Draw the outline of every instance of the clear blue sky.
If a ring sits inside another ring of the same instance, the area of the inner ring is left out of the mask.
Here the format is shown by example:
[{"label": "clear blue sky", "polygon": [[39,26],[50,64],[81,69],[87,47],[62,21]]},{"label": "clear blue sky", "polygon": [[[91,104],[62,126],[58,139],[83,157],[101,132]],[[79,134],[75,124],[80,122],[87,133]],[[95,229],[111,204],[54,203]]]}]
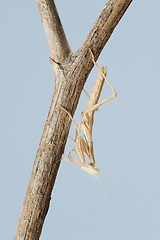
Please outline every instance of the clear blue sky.
[{"label": "clear blue sky", "polygon": [[[98,65],[108,65],[108,78],[118,92],[118,97],[102,106],[95,114],[94,132],[93,134],[96,162],[101,171],[98,176],[107,188],[123,215],[119,215],[100,183],[96,185],[97,202],[96,207],[97,218],[95,220],[95,192],[93,179],[76,165],[66,162],[62,162],[56,182],[48,214],[42,231],[41,240],[78,240],[82,239],[87,240],[107,239],[112,240],[141,240],[160,239],[160,153],[160,112],[159,103],[160,75],[159,71],[160,41],[160,1],[156,0],[151,1],[147,0],[143,1],[134,0],[116,28],[112,36],[98,59]],[[1,158],[0,177],[1,196],[0,201],[0,213],[1,239],[6,240],[14,238],[16,227],[28,184],[33,164],[51,101],[54,88],[54,76],[49,61],[50,53],[38,10],[35,1],[2,1],[1,8],[0,25],[1,29],[0,48],[1,55],[0,62],[1,69],[0,74],[1,85],[0,90],[0,154]],[[55,0],[56,4],[71,47],[73,51],[80,47],[107,1],[103,0]],[[87,104],[87,97],[83,93],[75,117],[76,123],[81,120],[81,112]],[[97,75],[97,69],[93,69],[85,88],[90,93]],[[106,83],[102,96],[102,100],[111,94]],[[68,152],[73,148],[73,144],[69,139],[64,153]],[[74,136],[75,130],[73,126],[69,135]]]}]

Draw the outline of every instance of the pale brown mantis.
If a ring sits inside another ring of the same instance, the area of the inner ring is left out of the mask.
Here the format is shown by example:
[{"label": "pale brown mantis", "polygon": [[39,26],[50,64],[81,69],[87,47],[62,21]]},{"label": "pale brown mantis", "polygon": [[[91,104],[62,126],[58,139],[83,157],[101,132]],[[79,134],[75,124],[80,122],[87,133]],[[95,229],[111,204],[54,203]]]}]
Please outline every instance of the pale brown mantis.
[{"label": "pale brown mantis", "polygon": [[[107,69],[107,67],[104,68],[103,65],[100,69],[99,67],[96,63],[94,59],[94,56],[91,50],[89,49],[92,56],[92,60],[95,65],[99,70],[99,72],[95,83],[93,89],[89,98],[89,101],[86,110],[81,113],[82,114],[83,122],[82,121],[77,124],[74,121],[71,115],[65,108],[61,106],[64,110],[70,117],[74,124],[76,128],[76,133],[75,140],[74,139],[70,137],[76,144],[75,148],[74,149],[79,157],[80,161],[72,157],[69,152],[68,159],[68,161],[80,165],[82,169],[92,175],[95,175],[101,171],[98,168],[95,164],[94,152],[93,151],[92,131],[94,119],[94,113],[101,105],[117,96],[117,94],[115,90],[109,81],[106,77]],[[105,99],[98,103],[98,102],[103,86],[105,80],[113,91],[113,94],[109,97]],[[85,141],[81,135],[78,134],[82,132],[85,138]],[[88,163],[86,163],[85,158],[85,154],[88,158]],[[84,90],[87,95],[89,96],[86,92],[85,90]]]},{"label": "pale brown mantis", "polygon": [[[88,95],[89,99],[88,104],[86,110],[81,113],[83,119],[83,123],[82,121],[77,124],[76,124],[71,115],[63,106],[61,106],[66,113],[68,114],[75,126],[76,130],[76,134],[75,139],[74,139],[70,137],[76,144],[74,149],[78,156],[80,160],[80,161],[72,157],[70,152],[68,156],[64,154],[64,155],[68,157],[68,159],[62,158],[73,163],[80,165],[82,169],[98,179],[101,183],[105,189],[105,190],[116,207],[117,209],[117,207],[113,200],[108,191],[100,180],[96,175],[96,174],[100,172],[99,168],[95,165],[95,161],[93,147],[92,135],[92,131],[94,119],[94,114],[97,109],[106,102],[116,97],[117,95],[116,91],[115,90],[109,81],[106,77],[107,71],[107,67],[104,68],[103,65],[100,69],[94,59],[94,56],[91,50],[89,48],[92,58],[92,60],[95,65],[99,70],[99,72],[97,78],[90,96],[89,97],[88,93],[84,90],[87,95]],[[106,81],[114,93],[109,97],[105,99],[98,103],[99,98],[103,87],[104,81]],[[81,135],[78,134],[82,132],[85,138],[85,141]],[[85,156],[85,154],[88,158],[88,163],[86,163]]]}]

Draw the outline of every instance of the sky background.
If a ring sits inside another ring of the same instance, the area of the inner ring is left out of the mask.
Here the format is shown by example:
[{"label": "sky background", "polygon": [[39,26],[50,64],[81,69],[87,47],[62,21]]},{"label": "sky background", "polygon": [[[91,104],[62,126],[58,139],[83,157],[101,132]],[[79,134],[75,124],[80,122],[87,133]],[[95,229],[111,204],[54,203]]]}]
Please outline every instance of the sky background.
[{"label": "sky background", "polygon": [[[122,240],[160,239],[160,115],[159,98],[160,84],[159,62],[160,50],[160,0],[134,0],[121,20],[102,52],[97,62],[99,66],[108,65],[108,78],[118,92],[118,97],[102,106],[96,113],[93,132],[94,148],[96,163],[101,170],[98,176],[106,187],[122,213],[121,216],[117,211],[99,182],[96,185],[96,192],[97,200],[95,209],[95,191],[94,182],[91,176],[80,169],[80,167],[65,161],[61,164],[56,181],[49,210],[42,231],[41,240],[81,240],[97,239]],[[54,90],[54,76],[49,61],[49,48],[35,1],[26,1],[16,0],[10,2],[8,8],[8,1],[2,1],[1,6],[0,25],[1,29],[0,48],[0,64],[1,68],[0,75],[0,109],[1,113],[0,122],[0,186],[1,190],[0,205],[0,223],[1,229],[0,238],[4,240],[13,239],[27,188],[34,161]],[[70,45],[73,51],[80,47],[107,1],[103,0],[56,0],[55,2]],[[76,122],[81,121],[81,111],[85,109],[88,99],[83,93],[74,118]],[[85,89],[90,93],[94,84],[98,70],[94,68],[88,79]],[[105,83],[101,100],[112,94],[108,87]],[[65,151],[66,155],[75,146],[69,139]],[[75,130],[73,126],[69,135],[74,136]]]}]

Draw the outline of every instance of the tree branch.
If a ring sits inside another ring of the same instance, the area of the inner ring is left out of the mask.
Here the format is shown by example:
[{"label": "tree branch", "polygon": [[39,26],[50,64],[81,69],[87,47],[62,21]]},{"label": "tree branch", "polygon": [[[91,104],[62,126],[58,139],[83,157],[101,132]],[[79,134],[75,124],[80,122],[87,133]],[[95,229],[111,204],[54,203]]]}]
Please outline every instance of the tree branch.
[{"label": "tree branch", "polygon": [[37,5],[41,16],[41,18],[45,32],[47,37],[51,55],[51,58],[58,62],[63,62],[68,55],[69,55],[71,51],[64,32],[63,27],[60,20],[55,4],[53,0],[36,0]]},{"label": "tree branch", "polygon": [[79,48],[76,52],[72,53],[68,43],[61,23],[53,0],[36,0],[47,37],[51,54],[51,61],[55,76],[56,83],[52,101],[39,146],[33,168],[29,184],[23,206],[20,216],[15,236],[15,240],[20,240],[24,239],[31,240],[38,240],[40,236],[44,220],[50,204],[51,194],[59,167],[61,158],[64,150],[71,122],[67,114],[63,110],[60,105],[64,106],[73,116],[77,106],[80,95],[87,78],[93,66],[93,65],[90,53],[88,49],[91,48],[96,60],[116,26],[130,4],[133,0],[111,0],[106,4],[83,45]]}]

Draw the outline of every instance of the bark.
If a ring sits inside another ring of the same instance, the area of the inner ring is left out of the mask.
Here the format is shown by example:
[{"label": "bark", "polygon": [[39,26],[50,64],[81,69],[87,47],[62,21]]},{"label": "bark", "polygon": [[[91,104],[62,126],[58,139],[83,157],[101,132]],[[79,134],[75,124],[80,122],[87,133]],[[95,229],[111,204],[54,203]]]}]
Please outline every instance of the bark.
[{"label": "bark", "polygon": [[73,116],[76,109],[81,92],[88,76],[93,66],[93,64],[89,48],[91,49],[96,59],[97,59],[116,26],[132,1],[133,0],[111,0],[107,2],[95,24],[82,45],[76,52],[72,52],[67,41],[61,22],[59,18],[55,4],[53,0],[36,0],[48,41],[51,55],[51,63],[55,76],[55,87],[49,113],[44,128],[32,171],[30,180],[25,199],[23,205],[14,240],[20,240],[24,239],[31,240],[35,240],[39,239],[41,233],[44,220],[48,210],[51,198],[51,193],[55,182],[61,159],[69,132],[71,121],[68,116],[60,106],[61,105],[69,111]]}]

